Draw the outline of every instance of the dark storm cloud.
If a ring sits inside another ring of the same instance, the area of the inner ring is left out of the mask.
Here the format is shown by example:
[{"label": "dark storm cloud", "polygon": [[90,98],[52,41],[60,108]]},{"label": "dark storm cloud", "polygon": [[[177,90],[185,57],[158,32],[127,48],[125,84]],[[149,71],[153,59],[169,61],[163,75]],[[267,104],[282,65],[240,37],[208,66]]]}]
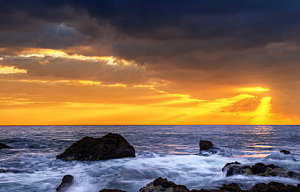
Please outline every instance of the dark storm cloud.
[{"label": "dark storm cloud", "polygon": [[[87,13],[91,18],[95,18],[99,23],[106,22],[114,28],[116,34],[132,38],[162,40],[177,39],[196,39],[200,40],[217,39],[223,39],[230,40],[228,47],[243,46],[257,46],[272,42],[291,40],[299,40],[299,34],[300,26],[299,22],[300,16],[300,2],[296,0],[275,0],[271,1],[267,0],[198,0],[153,0],[149,1],[137,0],[114,0],[106,1],[92,0],[88,1],[68,0],[46,0],[42,1],[32,0],[2,1],[0,10],[1,12],[1,21],[0,27],[1,31],[14,31],[21,32],[29,26],[35,28],[38,21],[62,23],[70,23],[78,28],[86,23],[75,24],[79,14]],[[82,32],[94,36],[98,33],[92,30],[88,31],[86,30]],[[25,22],[21,14],[32,19]],[[69,9],[77,10],[70,15]]]}]

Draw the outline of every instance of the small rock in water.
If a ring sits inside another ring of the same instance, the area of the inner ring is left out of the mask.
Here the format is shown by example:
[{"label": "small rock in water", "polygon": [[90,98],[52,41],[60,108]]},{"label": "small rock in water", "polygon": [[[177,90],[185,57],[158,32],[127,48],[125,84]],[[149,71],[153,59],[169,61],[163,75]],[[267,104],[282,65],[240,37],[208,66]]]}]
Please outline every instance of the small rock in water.
[{"label": "small rock in water", "polygon": [[0,143],[0,144],[0,149],[8,148],[12,148],[7,145],[2,143]]},{"label": "small rock in water", "polygon": [[212,142],[210,141],[204,140],[200,140],[199,144],[200,148],[200,150],[205,150],[212,149],[214,146]]},{"label": "small rock in water", "polygon": [[291,152],[287,150],[281,150],[280,152],[286,155],[291,154]]},{"label": "small rock in water", "polygon": [[152,182],[146,185],[147,186],[142,188],[138,191],[141,192],[160,192],[164,191],[169,192],[190,192],[190,191],[186,186],[182,185],[178,185],[172,182],[167,180],[168,179],[164,179],[160,177],[159,177]]},{"label": "small rock in water", "polygon": [[103,189],[98,192],[125,192],[127,191],[123,191],[118,189]]},{"label": "small rock in water", "polygon": [[56,188],[56,191],[60,192],[64,192],[72,185],[74,178],[72,175],[65,175],[62,180],[61,184]]},{"label": "small rock in water", "polygon": [[56,158],[66,161],[78,160],[79,161],[87,161],[104,160],[120,158],[127,157],[135,157],[135,149],[127,142],[125,138],[118,134],[108,133],[108,134],[100,138],[85,137],[78,141],[74,143],[67,149],[61,154],[56,156]]}]

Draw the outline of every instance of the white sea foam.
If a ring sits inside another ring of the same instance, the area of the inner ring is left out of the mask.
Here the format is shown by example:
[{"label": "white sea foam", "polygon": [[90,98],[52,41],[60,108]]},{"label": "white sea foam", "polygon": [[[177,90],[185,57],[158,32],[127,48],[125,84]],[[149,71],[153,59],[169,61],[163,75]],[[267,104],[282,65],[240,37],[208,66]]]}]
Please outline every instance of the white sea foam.
[{"label": "white sea foam", "polygon": [[[193,155],[162,155],[154,154],[150,157],[139,155],[135,158],[129,158],[92,162],[63,162],[52,157],[40,157],[39,162],[49,168],[31,173],[14,173],[0,174],[0,191],[5,191],[6,188],[15,191],[24,191],[24,189],[35,191],[54,191],[60,182],[63,175],[70,174],[74,175],[74,183],[68,191],[79,192],[96,192],[104,188],[117,188],[131,192],[135,192],[158,177],[164,177],[176,183],[185,185],[191,189],[209,188],[218,187],[224,183],[237,182],[244,188],[249,188],[258,182],[263,182],[267,183],[271,181],[277,181],[296,185],[298,181],[287,178],[271,177],[249,176],[244,176],[240,175],[227,178],[221,170],[224,165],[229,162],[238,161],[244,164],[255,164],[254,160],[242,158],[233,158],[216,155],[207,156]],[[52,164],[51,168],[48,164]],[[26,184],[25,187],[21,184]]]}]

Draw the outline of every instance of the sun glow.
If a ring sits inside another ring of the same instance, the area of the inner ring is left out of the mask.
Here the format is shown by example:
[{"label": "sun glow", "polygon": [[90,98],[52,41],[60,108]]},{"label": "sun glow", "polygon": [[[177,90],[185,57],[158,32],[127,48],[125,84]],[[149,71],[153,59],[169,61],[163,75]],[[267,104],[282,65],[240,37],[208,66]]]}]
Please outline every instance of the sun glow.
[{"label": "sun glow", "polygon": [[255,124],[268,124],[270,119],[271,101],[272,98],[270,97],[263,97],[260,101],[260,103],[256,110],[254,114],[255,114],[254,118],[252,123]]},{"label": "sun glow", "polygon": [[271,89],[260,87],[250,87],[246,88],[239,88],[238,91],[241,92],[266,92],[270,90]]}]

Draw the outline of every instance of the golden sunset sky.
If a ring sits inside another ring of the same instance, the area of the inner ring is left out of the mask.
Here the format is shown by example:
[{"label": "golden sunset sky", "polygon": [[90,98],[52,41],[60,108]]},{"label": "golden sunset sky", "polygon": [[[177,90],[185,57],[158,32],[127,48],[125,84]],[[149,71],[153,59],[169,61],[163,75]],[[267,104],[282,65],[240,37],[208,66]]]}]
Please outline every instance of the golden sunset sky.
[{"label": "golden sunset sky", "polygon": [[243,1],[232,0],[224,1],[211,0],[195,1],[123,1],[119,0],[105,1],[27,1],[3,1],[0,11],[0,125],[88,125],[205,124],[300,124],[300,44],[299,3],[295,1],[275,1],[271,4],[268,0],[254,1],[247,0]]}]

